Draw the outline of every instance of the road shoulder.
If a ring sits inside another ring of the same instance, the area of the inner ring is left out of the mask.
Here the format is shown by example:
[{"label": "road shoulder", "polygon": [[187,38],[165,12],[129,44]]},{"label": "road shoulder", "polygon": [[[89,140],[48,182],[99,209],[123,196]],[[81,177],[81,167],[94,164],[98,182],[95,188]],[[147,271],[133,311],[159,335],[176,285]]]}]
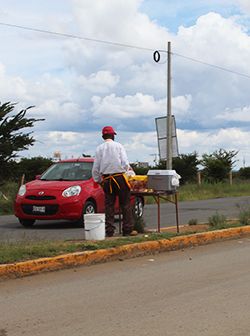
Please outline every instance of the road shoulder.
[{"label": "road shoulder", "polygon": [[160,239],[156,241],[149,241],[125,245],[117,247],[93,251],[78,252],[56,256],[56,257],[43,258],[9,264],[4,264],[0,265],[0,279],[17,278],[48,271],[52,271],[86,265],[87,266],[99,263],[103,263],[116,260],[122,260],[147,255],[181,249],[199,245],[203,245],[228,239],[232,239],[250,235],[250,226],[239,227],[205,232],[180,236],[167,239]]}]

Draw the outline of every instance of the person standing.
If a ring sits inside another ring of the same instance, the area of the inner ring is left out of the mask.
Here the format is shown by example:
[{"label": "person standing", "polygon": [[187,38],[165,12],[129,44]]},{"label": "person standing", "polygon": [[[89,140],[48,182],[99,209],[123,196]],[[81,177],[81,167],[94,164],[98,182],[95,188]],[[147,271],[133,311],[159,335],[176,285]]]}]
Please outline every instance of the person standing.
[{"label": "person standing", "polygon": [[130,167],[126,152],[123,146],[119,143],[114,141],[116,133],[112,126],[105,126],[102,130],[102,137],[105,142],[97,147],[92,172],[92,176],[94,181],[102,185],[105,195],[105,224],[106,236],[111,237],[113,236],[115,231],[114,220],[115,211],[114,208],[117,195],[118,197],[123,216],[122,231],[124,236],[130,235],[133,229],[133,220],[132,211],[130,203],[130,187],[125,175],[125,172],[129,170]]}]

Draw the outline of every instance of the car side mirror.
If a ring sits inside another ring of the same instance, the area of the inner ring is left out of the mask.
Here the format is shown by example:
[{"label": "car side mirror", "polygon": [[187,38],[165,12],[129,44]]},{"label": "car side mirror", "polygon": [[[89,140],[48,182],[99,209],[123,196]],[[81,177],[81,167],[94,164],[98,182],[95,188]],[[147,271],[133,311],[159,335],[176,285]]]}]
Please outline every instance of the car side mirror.
[{"label": "car side mirror", "polygon": [[35,178],[35,179],[39,180],[41,176],[41,173],[40,175],[36,175]]}]

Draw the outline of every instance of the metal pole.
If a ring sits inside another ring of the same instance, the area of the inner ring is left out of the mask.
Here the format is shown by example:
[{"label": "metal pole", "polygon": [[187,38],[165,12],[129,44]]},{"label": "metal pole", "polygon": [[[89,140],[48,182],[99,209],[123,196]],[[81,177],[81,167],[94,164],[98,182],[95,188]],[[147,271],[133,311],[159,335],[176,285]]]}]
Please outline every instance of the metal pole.
[{"label": "metal pole", "polygon": [[178,211],[179,213],[178,208],[178,196],[177,192],[175,192],[174,197],[175,197],[175,201],[176,215],[176,221],[177,233],[179,233],[179,218]]},{"label": "metal pole", "polygon": [[171,170],[172,168],[172,123],[171,104],[171,42],[168,42],[168,53],[167,72],[167,121],[167,154],[166,169]]}]

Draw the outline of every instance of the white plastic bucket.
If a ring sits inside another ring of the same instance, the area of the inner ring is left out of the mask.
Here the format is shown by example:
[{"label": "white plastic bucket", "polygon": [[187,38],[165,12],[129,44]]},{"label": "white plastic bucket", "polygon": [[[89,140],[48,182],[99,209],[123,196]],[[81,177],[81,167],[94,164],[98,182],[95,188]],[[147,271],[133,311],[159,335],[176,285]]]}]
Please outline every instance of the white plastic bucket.
[{"label": "white plastic bucket", "polygon": [[104,240],[105,238],[105,214],[103,213],[99,213],[97,214],[84,214],[85,235],[85,239],[88,240]]}]

